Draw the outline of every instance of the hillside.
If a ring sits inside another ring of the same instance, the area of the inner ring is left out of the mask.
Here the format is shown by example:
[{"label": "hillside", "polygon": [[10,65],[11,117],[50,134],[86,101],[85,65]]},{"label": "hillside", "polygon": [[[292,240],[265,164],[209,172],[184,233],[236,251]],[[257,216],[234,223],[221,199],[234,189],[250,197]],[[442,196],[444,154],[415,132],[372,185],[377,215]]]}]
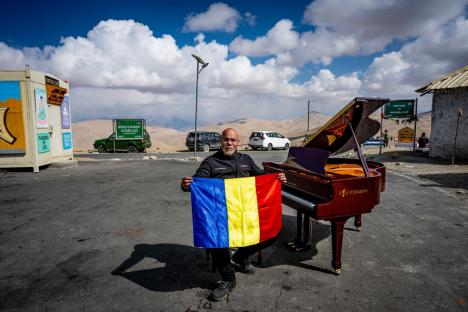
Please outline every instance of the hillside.
[{"label": "hillside", "polygon": [[[226,123],[222,123],[212,126],[199,128],[200,131],[215,131],[220,132],[224,129],[230,127],[237,129],[240,134],[241,144],[246,144],[252,131],[257,130],[269,130],[279,132],[289,137],[301,135],[305,133],[307,126],[307,120],[305,117],[299,119],[281,120],[283,121],[256,119],[252,118],[248,119],[240,119]],[[93,149],[92,145],[95,139],[107,137],[112,133],[112,120],[90,120],[73,123],[73,141],[75,151],[87,151]],[[185,149],[185,141],[188,131],[179,131],[174,129],[148,126],[147,130],[150,134],[153,146],[148,150],[151,152],[173,152]],[[310,129],[316,128],[325,122],[331,117],[318,113],[310,113]]]},{"label": "hillside", "polygon": [[[291,138],[304,135],[307,127],[307,119],[304,117],[299,119],[279,120],[267,120],[251,118],[244,119],[240,119],[225,123],[220,123],[214,126],[198,128],[201,131],[215,131],[220,132],[224,129],[230,127],[237,129],[240,134],[242,149],[244,144],[247,144],[250,133],[255,130],[269,130],[279,132]],[[102,138],[110,135],[112,131],[112,120],[91,120],[73,123],[73,141],[75,151],[87,151],[93,149],[92,145],[95,139]],[[150,135],[153,145],[148,152],[172,152],[185,150],[185,139],[188,131],[179,131],[171,128],[151,127],[146,127]],[[417,136],[424,132],[430,137],[431,112],[427,112],[419,115],[419,120],[417,126]],[[383,120],[383,129],[387,129],[392,137],[396,138],[398,130],[406,126],[413,128],[414,124],[408,124],[403,122],[399,124],[394,120]],[[311,133],[315,129],[321,126],[332,117],[315,112],[310,114],[310,125]],[[379,116],[375,114],[374,118],[380,121]]]}]

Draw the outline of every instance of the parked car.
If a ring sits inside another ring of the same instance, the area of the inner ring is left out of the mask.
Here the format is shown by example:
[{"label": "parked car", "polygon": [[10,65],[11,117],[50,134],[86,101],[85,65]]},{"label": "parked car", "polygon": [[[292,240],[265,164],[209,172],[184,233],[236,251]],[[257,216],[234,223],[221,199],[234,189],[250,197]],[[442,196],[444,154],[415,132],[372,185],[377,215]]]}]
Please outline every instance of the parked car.
[{"label": "parked car", "polygon": [[[147,148],[151,147],[151,142],[149,133],[145,129],[144,133],[143,140],[139,139],[121,140],[115,140],[115,151],[127,151],[131,153],[140,152],[144,152]],[[111,152],[114,150],[114,133],[107,138],[99,139],[95,141],[93,145],[96,150],[100,153]]]},{"label": "parked car", "polygon": [[379,138],[380,137],[374,137],[369,139],[362,144],[364,146],[380,146],[378,145],[384,146],[384,140]]},{"label": "parked car", "polygon": [[[221,136],[219,133],[215,132],[197,131],[197,150],[203,150],[204,152],[208,152],[211,150],[216,150],[220,148],[220,142]],[[195,132],[189,132],[186,138],[186,147],[190,150],[188,151],[193,151],[195,147]]]},{"label": "parked car", "polygon": [[264,149],[270,151],[274,149],[281,149],[288,150],[290,146],[290,142],[288,138],[279,133],[270,131],[253,131],[250,136],[249,141],[249,145],[253,150]]}]

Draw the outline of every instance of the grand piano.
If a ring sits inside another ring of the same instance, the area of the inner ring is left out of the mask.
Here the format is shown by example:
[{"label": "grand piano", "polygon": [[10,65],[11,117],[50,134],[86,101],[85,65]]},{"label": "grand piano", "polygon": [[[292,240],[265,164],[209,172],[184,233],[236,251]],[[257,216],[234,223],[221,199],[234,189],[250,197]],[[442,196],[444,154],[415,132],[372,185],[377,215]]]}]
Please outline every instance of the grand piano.
[{"label": "grand piano", "polygon": [[[341,274],[341,255],[344,225],[349,218],[353,217],[356,228],[360,230],[362,224],[361,215],[370,212],[380,201],[380,194],[385,188],[385,168],[383,164],[375,161],[366,160],[361,150],[360,145],[379,131],[381,124],[377,121],[368,117],[390,99],[361,97],[354,99],[314,134],[308,137],[300,147],[291,147],[286,161],[282,163],[264,162],[263,166],[266,173],[273,173],[284,172],[287,178],[287,184],[283,185],[282,191],[283,203],[289,206],[297,211],[297,224],[295,241],[289,245],[298,252],[310,248],[310,218],[317,220],[327,220],[331,222],[332,244],[332,266],[336,274]],[[331,157],[354,149],[358,154],[358,158],[347,158]]]}]

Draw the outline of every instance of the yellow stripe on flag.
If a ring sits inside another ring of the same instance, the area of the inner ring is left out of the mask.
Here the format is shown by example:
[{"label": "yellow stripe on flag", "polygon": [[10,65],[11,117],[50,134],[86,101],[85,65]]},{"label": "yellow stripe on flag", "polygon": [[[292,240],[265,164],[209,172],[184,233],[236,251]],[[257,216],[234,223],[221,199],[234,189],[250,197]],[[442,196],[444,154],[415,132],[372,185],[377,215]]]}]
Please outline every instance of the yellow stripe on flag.
[{"label": "yellow stripe on flag", "polygon": [[259,243],[260,239],[260,233],[258,207],[256,189],[255,177],[246,177],[248,178],[225,179],[225,188],[229,236],[229,246],[233,247],[237,247],[253,245]]}]

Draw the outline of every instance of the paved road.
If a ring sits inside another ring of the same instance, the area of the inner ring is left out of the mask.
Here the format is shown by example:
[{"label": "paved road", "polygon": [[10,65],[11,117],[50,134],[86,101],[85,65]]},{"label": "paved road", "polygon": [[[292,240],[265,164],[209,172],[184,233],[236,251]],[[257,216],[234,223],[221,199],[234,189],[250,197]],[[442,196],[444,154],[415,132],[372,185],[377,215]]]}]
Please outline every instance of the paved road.
[{"label": "paved road", "polygon": [[[424,182],[389,173],[387,177],[387,190],[382,195],[381,204],[370,214],[363,216],[363,230],[355,233],[349,221],[343,244],[343,271],[340,277],[330,274],[331,249],[330,228],[327,222],[315,222],[313,229],[313,249],[304,253],[291,253],[284,246],[293,238],[295,221],[293,210],[284,205],[282,233],[279,240],[265,252],[263,266],[252,276],[238,274],[238,287],[227,302],[211,303],[205,299],[219,277],[213,274],[202,250],[193,248],[189,194],[179,192],[179,177],[195,172],[197,164],[162,160],[133,161],[81,161],[78,167],[67,169],[46,169],[36,174],[29,172],[0,172],[0,311],[7,311],[343,311],[466,311],[468,306],[468,207],[466,202]],[[263,153],[252,153],[257,161],[284,157],[284,152]],[[110,275],[119,265],[128,269],[122,276]]]},{"label": "paved road", "polygon": [[[194,156],[193,152],[162,153],[150,153],[146,154],[142,153],[99,153],[95,152],[93,153],[75,153],[74,157],[79,159],[84,157],[99,160],[104,160],[115,159],[117,158],[121,160],[141,160],[145,156],[154,156],[161,159],[166,159],[170,158],[179,159],[187,159]],[[257,161],[259,165],[264,161],[272,161],[279,162],[284,161],[286,157],[288,152],[283,150],[274,150],[270,152],[266,151],[244,151],[242,152],[248,154],[251,156]],[[195,156],[203,158],[214,153],[214,151],[208,153],[202,152],[197,152]]]}]

